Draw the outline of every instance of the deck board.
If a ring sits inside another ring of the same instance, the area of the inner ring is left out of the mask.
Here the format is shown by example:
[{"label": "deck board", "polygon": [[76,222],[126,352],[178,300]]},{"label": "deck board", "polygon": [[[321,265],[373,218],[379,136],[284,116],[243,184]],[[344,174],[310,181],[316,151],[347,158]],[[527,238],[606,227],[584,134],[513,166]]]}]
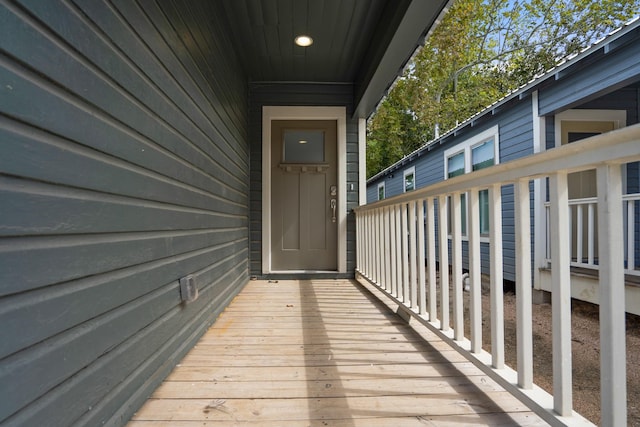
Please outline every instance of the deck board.
[{"label": "deck board", "polygon": [[418,332],[355,283],[347,280],[321,280],[317,281],[251,281],[130,421],[129,427],[173,426],[178,427],[247,425],[252,426],[395,426],[508,425],[539,426],[547,424],[435,335],[424,331]]}]

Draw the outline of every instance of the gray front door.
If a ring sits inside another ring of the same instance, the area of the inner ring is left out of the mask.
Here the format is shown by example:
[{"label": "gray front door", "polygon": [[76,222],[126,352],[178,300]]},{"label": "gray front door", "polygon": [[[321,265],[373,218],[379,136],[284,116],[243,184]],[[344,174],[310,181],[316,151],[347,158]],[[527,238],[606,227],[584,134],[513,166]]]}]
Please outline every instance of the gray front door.
[{"label": "gray front door", "polygon": [[338,203],[337,178],[337,121],[304,120],[306,121],[272,121],[271,148],[271,268],[275,271],[297,270],[314,271],[337,271],[337,207]]}]

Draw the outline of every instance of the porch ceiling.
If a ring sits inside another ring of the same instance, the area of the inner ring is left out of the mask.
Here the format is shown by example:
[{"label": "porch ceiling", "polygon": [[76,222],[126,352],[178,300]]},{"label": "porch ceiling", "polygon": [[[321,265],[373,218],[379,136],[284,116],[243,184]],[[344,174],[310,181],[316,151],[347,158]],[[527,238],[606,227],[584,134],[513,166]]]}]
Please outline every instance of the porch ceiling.
[{"label": "porch ceiling", "polygon": [[[345,83],[355,85],[355,116],[366,117],[371,113],[450,0],[228,0],[223,3],[222,11],[225,15],[232,41],[250,82],[310,82]],[[294,45],[294,38],[300,34],[310,35],[314,41],[312,46],[305,48]]]}]

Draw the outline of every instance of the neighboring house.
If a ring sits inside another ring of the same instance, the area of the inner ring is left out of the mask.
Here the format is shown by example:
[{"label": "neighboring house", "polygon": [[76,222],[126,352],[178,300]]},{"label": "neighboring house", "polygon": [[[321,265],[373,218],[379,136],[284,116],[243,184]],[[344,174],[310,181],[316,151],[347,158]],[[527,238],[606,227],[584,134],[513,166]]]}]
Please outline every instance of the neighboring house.
[{"label": "neighboring house", "polygon": [[[0,359],[0,425],[123,425],[252,277],[355,277],[355,219],[352,209],[365,201],[364,157],[365,121],[446,8],[448,0],[366,1],[200,0],[110,1],[99,0],[86,2],[3,2],[0,8]],[[296,46],[293,38],[306,33],[314,39],[311,47]]]},{"label": "neighboring house", "polygon": [[[463,174],[520,158],[595,135],[638,123],[640,118],[640,20],[635,20],[589,48],[475,115],[454,129],[422,147],[368,180],[367,199],[369,203],[433,184]],[[569,195],[571,210],[572,297],[596,303],[598,258],[595,180],[595,170],[569,174]],[[630,163],[624,166],[625,252],[627,310],[640,315],[640,185],[639,163]],[[550,260],[547,231],[547,186],[545,181],[536,180],[532,182],[531,217],[535,258],[533,266],[534,289],[550,291]],[[513,185],[502,186],[504,279],[515,281]],[[489,274],[489,246],[488,199],[486,190],[479,193],[482,266],[483,273]],[[466,199],[462,195],[462,236],[466,235]],[[468,266],[468,247],[463,243],[463,265]]]}]

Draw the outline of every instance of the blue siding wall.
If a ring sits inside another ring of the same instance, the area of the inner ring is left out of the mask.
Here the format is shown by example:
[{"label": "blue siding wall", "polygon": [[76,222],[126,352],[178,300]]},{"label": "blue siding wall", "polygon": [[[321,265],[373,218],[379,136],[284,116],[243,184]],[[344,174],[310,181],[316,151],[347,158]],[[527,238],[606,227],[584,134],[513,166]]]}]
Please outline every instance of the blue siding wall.
[{"label": "blue siding wall", "polygon": [[[402,193],[403,171],[414,165],[416,169],[416,184],[417,188],[435,184],[444,180],[444,151],[453,147],[496,125],[499,125],[500,153],[500,162],[503,163],[533,154],[533,135],[531,98],[527,97],[523,102],[515,103],[504,109],[504,112],[491,117],[481,124],[469,129],[457,136],[445,139],[441,144],[431,146],[429,150],[414,154],[411,158],[400,163],[385,175],[368,184],[368,188],[375,191],[368,192],[369,202],[377,200],[377,185],[384,179],[387,197],[391,197]],[[509,185],[502,188],[503,205],[502,209],[503,219],[503,244],[504,278],[508,280],[515,280],[515,247],[513,185]],[[482,268],[483,273],[489,273],[489,245],[484,242],[481,246]],[[468,265],[468,248],[465,242],[463,246],[463,263],[466,269]]]},{"label": "blue siding wall", "polygon": [[358,120],[351,118],[353,114],[353,89],[352,85],[310,84],[286,84],[252,83],[250,90],[250,112],[251,170],[251,195],[250,260],[251,275],[262,276],[262,114],[262,106],[345,106],[347,111],[347,189],[353,185],[354,190],[347,193],[347,272],[346,277],[353,277],[355,269],[355,216],[352,209],[358,206],[359,202],[358,190],[359,186],[358,145]]},{"label": "blue siding wall", "polygon": [[[167,1],[138,3],[130,0],[65,3],[26,0],[0,6],[0,288],[0,423],[4,425],[123,425],[248,280],[249,148],[247,140],[247,84],[221,30],[226,24],[217,20],[216,3]],[[189,305],[181,303],[178,279],[192,273],[201,295]]]}]

